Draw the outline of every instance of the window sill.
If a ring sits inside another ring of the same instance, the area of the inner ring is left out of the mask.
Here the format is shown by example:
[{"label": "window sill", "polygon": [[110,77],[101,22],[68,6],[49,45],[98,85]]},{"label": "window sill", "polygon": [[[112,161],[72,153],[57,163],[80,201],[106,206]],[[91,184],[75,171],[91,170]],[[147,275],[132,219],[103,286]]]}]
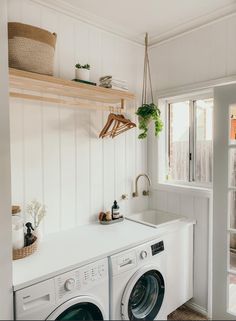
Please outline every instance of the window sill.
[{"label": "window sill", "polygon": [[168,182],[169,183],[162,182],[164,183],[158,183],[154,189],[156,190],[160,190],[167,191],[175,192],[183,194],[187,194],[191,195],[204,197],[209,198],[211,198],[213,192],[212,188],[208,187],[210,188],[205,187],[189,185],[179,184],[175,184]]}]

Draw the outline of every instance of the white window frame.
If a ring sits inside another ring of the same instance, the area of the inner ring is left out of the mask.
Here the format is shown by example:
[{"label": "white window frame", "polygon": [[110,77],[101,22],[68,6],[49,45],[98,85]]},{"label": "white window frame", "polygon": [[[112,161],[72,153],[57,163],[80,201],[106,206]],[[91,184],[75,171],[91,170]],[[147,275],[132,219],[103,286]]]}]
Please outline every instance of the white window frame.
[{"label": "white window frame", "polygon": [[[213,89],[208,89],[210,90],[206,90],[194,93],[191,93],[179,96],[163,98],[158,100],[158,104],[161,111],[162,117],[164,124],[164,129],[159,138],[158,142],[157,151],[158,155],[157,160],[158,161],[157,168],[157,185],[163,187],[163,185],[177,187],[190,187],[198,189],[204,189],[208,190],[212,189],[212,183],[201,183],[194,181],[181,181],[167,180],[167,170],[169,166],[168,161],[169,163],[168,146],[168,108],[169,104],[184,101],[194,101],[202,99],[208,99],[213,98]],[[194,142],[194,138],[196,134],[195,132],[190,133],[190,138]],[[194,143],[190,145],[194,148]],[[192,169],[194,169],[194,165],[191,165]],[[194,120],[192,114],[192,122]],[[190,163],[194,164],[194,160]],[[190,127],[193,128],[193,126]]]}]

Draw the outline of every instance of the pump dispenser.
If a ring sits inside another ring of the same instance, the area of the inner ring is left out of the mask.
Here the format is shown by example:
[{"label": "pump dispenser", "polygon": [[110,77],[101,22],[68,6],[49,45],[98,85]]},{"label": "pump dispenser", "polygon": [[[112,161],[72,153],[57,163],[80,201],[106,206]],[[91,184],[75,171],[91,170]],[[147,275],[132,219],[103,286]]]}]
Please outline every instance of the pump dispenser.
[{"label": "pump dispenser", "polygon": [[114,200],[114,203],[112,207],[112,218],[113,220],[121,218],[120,217],[120,212],[119,207],[116,200],[115,202]]},{"label": "pump dispenser", "polygon": [[25,236],[25,246],[29,246],[34,243],[35,239],[35,238],[31,231],[33,230],[34,232],[34,229],[31,223],[29,222],[24,225],[27,227],[27,232]]}]

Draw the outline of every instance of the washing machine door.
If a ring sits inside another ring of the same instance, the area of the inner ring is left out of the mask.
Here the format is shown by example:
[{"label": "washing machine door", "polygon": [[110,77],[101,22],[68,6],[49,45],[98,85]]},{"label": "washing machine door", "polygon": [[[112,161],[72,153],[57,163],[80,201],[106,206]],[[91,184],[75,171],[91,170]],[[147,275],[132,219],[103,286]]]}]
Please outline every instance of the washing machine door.
[{"label": "washing machine door", "polygon": [[154,267],[146,267],[136,272],[127,284],[123,296],[121,305],[122,317],[123,320],[155,320],[162,306],[164,298],[165,290],[165,284],[163,275]]},{"label": "washing machine door", "polygon": [[102,306],[94,299],[90,297],[84,296],[82,297],[77,297],[69,300],[57,308],[47,319],[48,320],[100,320],[104,320],[104,312]]}]

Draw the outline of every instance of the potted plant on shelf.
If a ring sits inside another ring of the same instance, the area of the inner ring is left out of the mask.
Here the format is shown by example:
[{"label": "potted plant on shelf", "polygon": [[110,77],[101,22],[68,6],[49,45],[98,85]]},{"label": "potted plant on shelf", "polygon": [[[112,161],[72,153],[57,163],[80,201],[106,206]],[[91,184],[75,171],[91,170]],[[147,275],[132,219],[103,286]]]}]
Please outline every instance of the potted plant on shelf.
[{"label": "potted plant on shelf", "polygon": [[153,103],[149,104],[145,103],[140,107],[139,107],[136,113],[139,117],[139,129],[143,132],[141,133],[140,133],[138,137],[139,139],[143,139],[147,137],[148,127],[151,121],[153,120],[155,125],[155,136],[157,136],[161,132],[163,127],[163,123],[160,117],[160,111],[158,107]]},{"label": "potted plant on shelf", "polygon": [[90,65],[88,64],[82,65],[78,63],[78,64],[75,65],[76,69],[76,79],[87,81],[89,81],[90,77]]},{"label": "potted plant on shelf", "polygon": [[[145,41],[145,49],[144,68],[143,83],[142,100],[142,104],[138,109],[136,113],[139,117],[139,128],[142,132],[139,134],[138,138],[141,139],[147,138],[148,128],[151,121],[154,121],[155,127],[155,136],[159,136],[157,135],[162,131],[163,127],[163,123],[161,119],[161,114],[160,110],[156,104],[154,102],[153,91],[152,87],[150,67],[148,53],[148,35],[146,32]],[[150,89],[151,102],[152,103],[148,102],[148,97],[147,93],[148,89],[148,83],[149,81]]]}]

